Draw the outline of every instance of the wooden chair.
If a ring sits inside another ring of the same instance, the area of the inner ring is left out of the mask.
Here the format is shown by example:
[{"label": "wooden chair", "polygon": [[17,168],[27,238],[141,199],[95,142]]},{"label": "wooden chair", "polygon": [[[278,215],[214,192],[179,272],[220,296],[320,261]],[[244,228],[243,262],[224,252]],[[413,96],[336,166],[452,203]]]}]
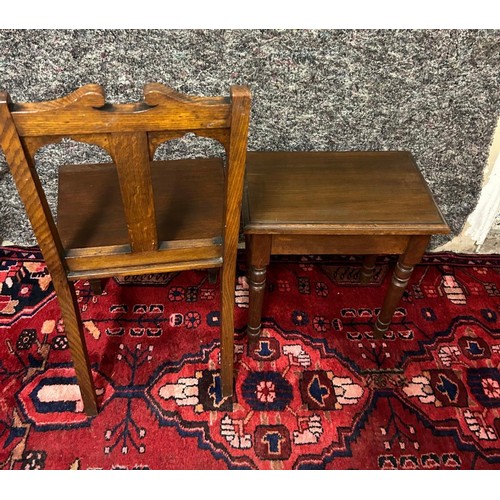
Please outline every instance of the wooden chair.
[{"label": "wooden chair", "polygon": [[[144,102],[114,105],[105,103],[104,90],[98,85],[87,85],[58,100],[34,103],[11,103],[8,93],[0,93],[0,142],[53,281],[60,306],[86,414],[96,416],[98,409],[94,384],[72,281],[123,275],[135,275],[200,268],[221,268],[221,374],[223,396],[230,396],[233,390],[233,356],[235,270],[250,107],[250,92],[246,86],[231,86],[230,97],[197,97],[181,94],[157,82],[144,86]],[[57,142],[66,137],[77,141],[98,145],[110,154],[113,164],[61,166],[59,180],[58,222],[56,226],[35,168],[34,154],[44,145]],[[167,161],[153,161],[155,150],[163,142],[184,136],[188,132],[219,141],[226,150],[226,164],[219,158]]]}]

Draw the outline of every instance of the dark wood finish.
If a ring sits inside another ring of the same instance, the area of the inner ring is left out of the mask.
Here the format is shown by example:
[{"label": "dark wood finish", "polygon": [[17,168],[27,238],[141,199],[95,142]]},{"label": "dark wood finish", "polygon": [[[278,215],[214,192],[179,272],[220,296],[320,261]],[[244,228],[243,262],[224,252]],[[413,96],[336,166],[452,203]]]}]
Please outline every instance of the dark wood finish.
[{"label": "dark wood finish", "polygon": [[111,271],[116,276],[130,273],[129,267],[140,265],[142,269],[134,269],[135,274],[170,271],[172,263],[177,263],[176,270],[181,270],[180,263],[185,262],[184,269],[193,268],[189,257],[207,261],[201,267],[219,266],[222,261],[222,235],[224,192],[224,164],[218,157],[209,159],[160,161],[151,163],[151,174],[154,196],[154,209],[156,216],[157,237],[159,241],[158,250],[131,253],[125,216],[116,168],[111,164],[83,165],[64,165],[59,169],[58,219],[57,224],[63,245],[66,249],[66,260],[71,278],[75,279],[109,275]]},{"label": "dark wood finish", "polygon": [[376,321],[374,329],[374,333],[376,337],[381,338],[386,330],[389,328],[394,311],[401,298],[415,266],[421,259],[430,240],[430,236],[426,235],[419,235],[411,238],[405,251],[399,258],[394,270],[389,288],[388,288],[381,311]]},{"label": "dark wood finish", "polygon": [[247,332],[250,341],[254,342],[260,334],[266,270],[271,254],[331,254],[336,253],[361,254],[366,256],[360,274],[361,282],[366,283],[374,272],[377,254],[401,254],[373,333],[379,337],[388,329],[391,319],[415,264],[419,262],[432,234],[448,233],[449,229],[438,208],[426,183],[409,152],[249,152],[247,156],[246,186],[243,210],[244,227],[248,257],[248,277],[250,292],[250,302]]},{"label": "dark wood finish", "polygon": [[266,270],[269,263],[271,253],[272,235],[260,235],[246,234],[245,238],[247,253],[249,293],[249,316],[247,328],[247,334],[251,343],[256,341],[260,335],[261,327],[261,314],[265,290],[266,280]]},{"label": "dark wood finish", "polygon": [[[153,188],[154,211],[156,215],[157,236],[159,243],[194,239],[211,241],[218,237],[222,244],[223,205],[224,195],[224,166],[222,160],[218,158],[211,159],[156,161],[151,163],[151,176]],[[57,225],[65,248],[71,249],[95,247],[104,247],[129,244],[127,225],[121,195],[117,171],[113,164],[99,164],[95,165],[62,165],[59,170],[58,206],[62,209],[58,215]]]},{"label": "dark wood finish", "polygon": [[95,295],[102,295],[103,291],[103,287],[102,280],[100,279],[90,279],[89,282],[92,292]]},{"label": "dark wood finish", "polygon": [[[72,280],[83,278],[93,280],[108,276],[162,272],[186,269],[222,267],[221,290],[221,374],[223,395],[230,396],[233,389],[234,282],[250,105],[250,93],[247,87],[233,86],[229,97],[197,97],[181,94],[160,84],[152,83],[144,87],[144,101],[130,104],[106,104],[103,89],[97,85],[87,85],[60,99],[46,102],[12,104],[7,93],[0,94],[0,142],[52,278],[59,301],[86,413],[95,416],[98,406]],[[60,141],[64,137],[100,146],[110,154],[114,164],[61,166],[57,226],[53,219],[34,166],[35,153],[44,145]],[[155,150],[161,142],[184,136],[187,131],[222,142],[227,154],[226,166],[220,159],[210,159],[152,162]],[[91,281],[92,288],[97,291],[95,282]]]},{"label": "dark wood finish", "polygon": [[245,229],[245,233],[299,234],[389,235],[435,234],[449,229],[439,212],[428,187],[409,152],[249,152],[247,160],[248,208],[250,208]]},{"label": "dark wood finish", "polygon": [[[272,254],[305,254],[310,253],[310,248],[316,248],[315,254],[319,254],[348,253],[352,254],[385,253],[393,253],[395,254],[403,252],[407,245],[409,240],[409,236],[390,235],[378,236],[369,234],[364,236],[356,235],[337,235],[332,229],[332,235],[327,235],[323,234],[317,235],[313,234],[313,224],[309,224],[307,231],[303,236],[296,233],[289,235],[280,233],[272,235]],[[324,227],[318,229],[324,232]]]},{"label": "dark wood finish", "polygon": [[211,284],[215,284],[217,283],[218,273],[218,269],[209,269],[208,272],[208,282]]},{"label": "dark wood finish", "polygon": [[368,283],[373,276],[375,269],[376,265],[377,255],[366,255],[363,261],[362,267],[360,271],[360,284],[364,284]]}]

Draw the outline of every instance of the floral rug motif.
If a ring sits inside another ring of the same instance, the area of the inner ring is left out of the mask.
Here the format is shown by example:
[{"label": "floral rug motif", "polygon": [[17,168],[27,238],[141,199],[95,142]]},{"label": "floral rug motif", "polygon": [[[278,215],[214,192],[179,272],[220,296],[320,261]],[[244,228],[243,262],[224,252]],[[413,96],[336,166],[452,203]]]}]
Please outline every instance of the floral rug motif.
[{"label": "floral rug motif", "polygon": [[39,249],[0,247],[0,469],[213,469],[236,468],[263,469],[499,469],[500,461],[500,256],[428,254],[415,270],[391,326],[382,340],[374,340],[371,331],[395,263],[393,258],[379,257],[373,281],[361,287],[358,282],[361,259],[347,256],[276,257],[269,267],[263,315],[263,333],[255,346],[248,347],[245,335],[248,295],[243,255],[239,262],[235,296],[235,392],[232,398],[222,398],[219,371],[219,283],[210,283],[204,270],[105,281],[103,295],[93,296],[88,282],[79,281],[76,288],[101,409],[97,417],[88,418],[83,411],[57,301]]}]

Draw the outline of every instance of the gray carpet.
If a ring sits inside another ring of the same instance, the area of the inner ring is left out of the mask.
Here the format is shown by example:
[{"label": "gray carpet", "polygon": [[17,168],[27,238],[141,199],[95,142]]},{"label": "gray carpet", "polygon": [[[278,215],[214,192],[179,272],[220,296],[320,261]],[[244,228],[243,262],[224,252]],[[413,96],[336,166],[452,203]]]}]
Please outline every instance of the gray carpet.
[{"label": "gray carpet", "polygon": [[[144,83],[157,80],[186,93],[204,95],[226,95],[230,84],[248,84],[254,92],[249,143],[249,150],[411,150],[455,235],[476,204],[495,123],[500,112],[500,31],[403,31],[213,30],[93,30],[71,31],[47,30],[1,30],[0,35],[0,88],[8,91],[14,101],[46,100],[59,97],[86,83],[103,84],[110,102],[139,100]],[[7,239],[19,244],[33,244],[35,240],[2,157],[0,163],[0,240]],[[48,147],[39,154],[39,171],[53,207],[56,193],[55,172],[59,162],[98,159],[103,156],[97,149],[70,143]],[[164,148],[160,154],[183,155],[192,144],[186,139]],[[211,153],[214,149],[210,141],[202,141],[194,150],[196,155]],[[434,247],[450,237],[438,237],[433,240]]]}]

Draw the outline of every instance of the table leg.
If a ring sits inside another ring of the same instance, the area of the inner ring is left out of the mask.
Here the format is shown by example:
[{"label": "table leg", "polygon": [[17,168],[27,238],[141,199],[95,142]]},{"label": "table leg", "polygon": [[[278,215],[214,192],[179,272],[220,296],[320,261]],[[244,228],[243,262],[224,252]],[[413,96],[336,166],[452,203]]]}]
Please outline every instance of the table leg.
[{"label": "table leg", "polygon": [[208,276],[208,280],[209,284],[216,284],[219,271],[219,268],[213,268],[207,270]]},{"label": "table leg", "polygon": [[258,340],[261,330],[261,324],[262,310],[266,280],[266,270],[270,260],[271,246],[271,235],[251,235],[245,235],[248,266],[248,271],[247,278],[249,286],[249,307],[247,333],[249,343],[254,343]]},{"label": "table leg", "polygon": [[365,284],[369,282],[372,278],[375,270],[375,266],[377,257],[377,255],[366,255],[364,258],[362,267],[360,273],[360,283]]},{"label": "table leg", "polygon": [[401,298],[415,266],[421,259],[430,240],[430,236],[412,236],[405,251],[399,258],[394,271],[389,288],[386,294],[382,308],[376,322],[374,329],[374,334],[375,338],[382,338],[384,333],[388,330],[395,310]]},{"label": "table leg", "polygon": [[103,292],[102,281],[101,279],[90,279],[89,281],[93,295],[102,295]]}]

